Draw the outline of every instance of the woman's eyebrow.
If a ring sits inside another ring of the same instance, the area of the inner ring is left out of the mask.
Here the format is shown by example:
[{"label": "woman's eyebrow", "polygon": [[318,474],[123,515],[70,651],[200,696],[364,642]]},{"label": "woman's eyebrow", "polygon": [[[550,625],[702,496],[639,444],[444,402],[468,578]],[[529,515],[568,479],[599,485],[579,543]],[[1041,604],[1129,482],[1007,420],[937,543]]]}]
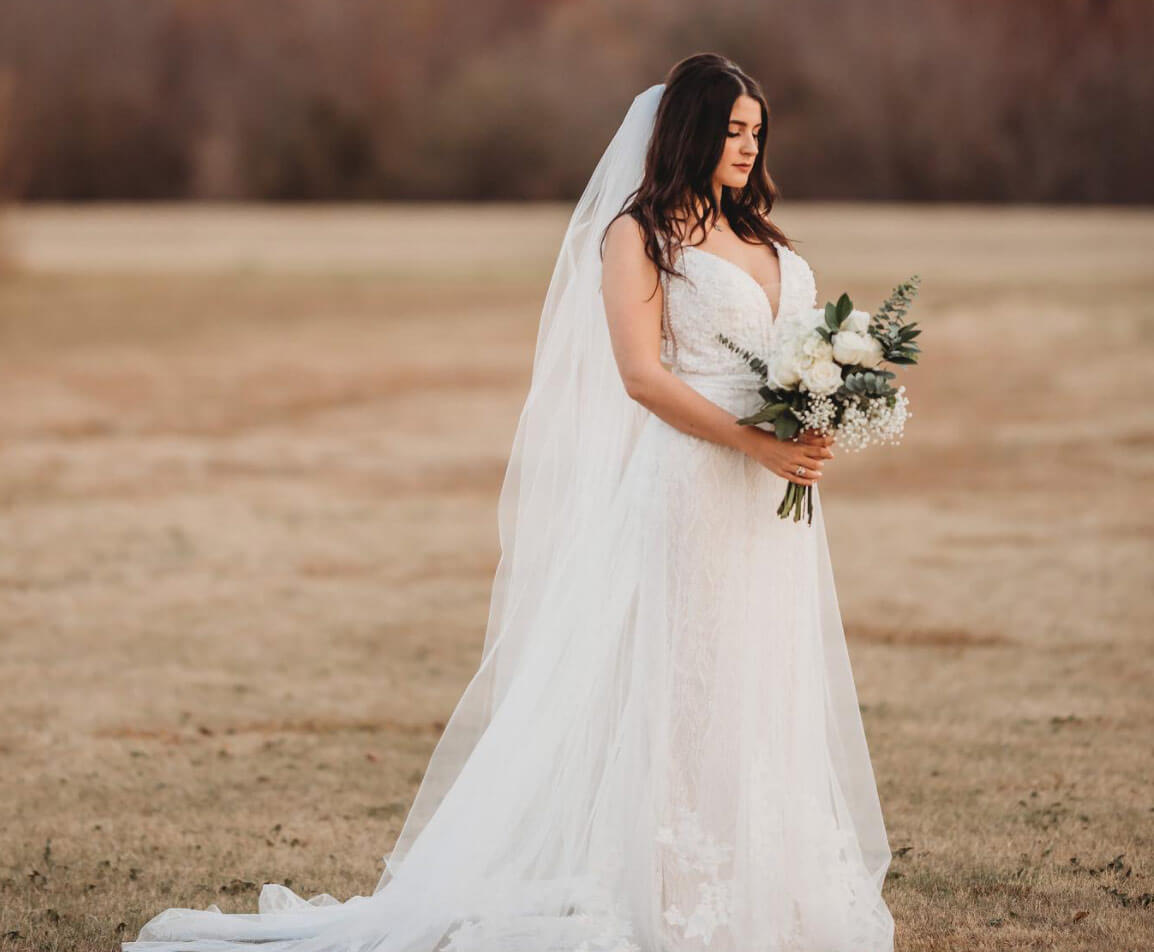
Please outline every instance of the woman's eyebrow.
[{"label": "woman's eyebrow", "polygon": [[[730,124],[737,124],[743,126],[749,125],[746,121],[737,119],[729,119]],[[763,123],[759,122],[754,125],[760,127]]]}]

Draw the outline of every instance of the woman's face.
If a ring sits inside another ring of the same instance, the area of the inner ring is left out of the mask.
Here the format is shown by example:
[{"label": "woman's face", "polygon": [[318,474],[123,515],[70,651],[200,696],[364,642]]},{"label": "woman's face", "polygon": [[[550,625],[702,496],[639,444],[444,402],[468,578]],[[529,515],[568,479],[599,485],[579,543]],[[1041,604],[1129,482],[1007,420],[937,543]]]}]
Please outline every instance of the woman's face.
[{"label": "woman's face", "polygon": [[724,151],[714,174],[715,184],[740,189],[746,185],[759,148],[757,136],[761,128],[761,109],[758,100],[746,95],[740,95],[735,101],[731,111]]}]

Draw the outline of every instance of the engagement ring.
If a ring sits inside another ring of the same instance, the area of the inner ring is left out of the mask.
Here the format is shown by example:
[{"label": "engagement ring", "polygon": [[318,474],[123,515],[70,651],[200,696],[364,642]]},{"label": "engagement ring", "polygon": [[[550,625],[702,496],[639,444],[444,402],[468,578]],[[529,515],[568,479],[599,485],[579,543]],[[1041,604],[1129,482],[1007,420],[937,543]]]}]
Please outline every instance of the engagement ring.
[{"label": "engagement ring", "polygon": [[802,476],[805,474],[805,470],[803,467],[799,466],[796,470],[796,475]]}]

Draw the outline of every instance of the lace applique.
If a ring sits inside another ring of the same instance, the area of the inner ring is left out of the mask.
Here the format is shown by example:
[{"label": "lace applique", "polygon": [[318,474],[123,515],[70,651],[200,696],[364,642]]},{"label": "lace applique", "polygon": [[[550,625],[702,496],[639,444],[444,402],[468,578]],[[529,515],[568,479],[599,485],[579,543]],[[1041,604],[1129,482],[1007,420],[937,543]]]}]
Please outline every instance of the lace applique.
[{"label": "lace applique", "polygon": [[721,868],[731,859],[733,848],[704,830],[696,812],[681,807],[674,826],[662,826],[657,831],[656,840],[659,845],[669,848],[679,872],[691,875],[690,884],[696,879],[695,895],[685,899],[693,902],[692,908],[682,909],[676,902],[668,904],[662,913],[667,923],[680,930],[683,939],[701,938],[706,945],[711,943],[714,931],[729,924],[733,910],[732,878],[721,876]]}]

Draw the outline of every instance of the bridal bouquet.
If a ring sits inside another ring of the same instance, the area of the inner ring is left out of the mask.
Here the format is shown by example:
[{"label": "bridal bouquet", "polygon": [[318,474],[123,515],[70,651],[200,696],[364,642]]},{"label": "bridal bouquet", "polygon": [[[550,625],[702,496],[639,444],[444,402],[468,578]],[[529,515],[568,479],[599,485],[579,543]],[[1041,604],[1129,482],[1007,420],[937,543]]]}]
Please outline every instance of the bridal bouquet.
[{"label": "bridal bouquet", "polygon": [[[844,292],[835,303],[782,316],[773,328],[774,347],[768,363],[719,334],[722,344],[745,359],[752,370],[766,381],[758,391],[766,402],[758,411],[737,421],[745,425],[771,423],[778,439],[791,439],[804,429],[835,437],[850,450],[859,450],[872,443],[899,443],[906,419],[911,415],[904,387],[890,384],[895,375],[880,364],[915,364],[920,350],[914,340],[922,331],[915,324],[903,321],[921,281],[917,274],[895,288],[874,315],[853,308],[852,300]],[[799,521],[804,507],[808,523],[812,521],[812,487],[790,482],[777,514]]]}]

